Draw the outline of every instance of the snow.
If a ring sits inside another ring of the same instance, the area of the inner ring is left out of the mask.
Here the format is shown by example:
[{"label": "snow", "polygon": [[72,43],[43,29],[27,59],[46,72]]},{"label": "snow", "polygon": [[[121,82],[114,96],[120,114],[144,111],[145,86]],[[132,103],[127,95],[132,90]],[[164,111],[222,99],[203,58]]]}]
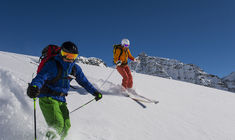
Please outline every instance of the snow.
[{"label": "snow", "polygon": [[[146,97],[161,101],[157,104],[153,104],[143,103],[148,107],[144,109],[135,102],[129,98],[122,96],[120,91],[121,77],[115,69],[88,65],[83,64],[79,64],[82,68],[89,81],[95,85],[103,94],[102,100],[93,102],[70,114],[71,123],[72,125],[66,140],[157,140],[229,140],[235,140],[235,110],[231,107],[235,106],[235,94],[229,92],[165,78],[141,74],[133,72],[134,88],[138,93]],[[27,83],[31,81],[32,77],[36,71],[38,58],[31,56],[4,52],[0,52],[0,140],[11,140],[15,139],[24,140],[31,140],[34,138],[33,115],[33,100],[26,96]],[[88,93],[74,82],[71,84],[76,86],[77,90],[71,89],[67,98],[68,106],[70,111],[93,99],[93,96]],[[37,129],[38,139],[44,139],[44,134],[47,129],[46,124],[41,112],[37,100]],[[103,83],[112,71],[113,73],[103,86]]]},{"label": "snow", "polygon": [[149,56],[143,52],[143,53],[138,54],[140,55],[135,59],[140,60],[140,62],[136,61],[137,62],[131,61],[129,65],[131,69],[136,71],[139,73],[162,77],[165,78],[178,80],[192,83],[209,87],[213,87],[217,89],[223,89],[221,90],[231,91],[229,86],[224,82],[223,83],[222,79],[215,75],[209,74],[205,72],[200,68],[197,66],[193,64],[185,64],[179,61],[173,59],[163,58],[159,57]]},{"label": "snow", "polygon": [[77,62],[80,63],[86,64],[99,66],[102,67],[106,67],[106,65],[102,60],[98,58],[92,57],[87,58],[82,56],[80,56],[77,58]]},{"label": "snow", "polygon": [[235,72],[232,72],[232,73],[222,79],[224,80],[227,81],[225,80],[230,81],[234,81],[235,79]]}]

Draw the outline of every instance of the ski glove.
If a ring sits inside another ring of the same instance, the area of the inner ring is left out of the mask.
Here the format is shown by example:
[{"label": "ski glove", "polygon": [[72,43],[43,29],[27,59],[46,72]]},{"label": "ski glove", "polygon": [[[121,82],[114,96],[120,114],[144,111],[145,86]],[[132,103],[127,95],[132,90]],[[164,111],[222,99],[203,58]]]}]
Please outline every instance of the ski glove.
[{"label": "ski glove", "polygon": [[119,59],[116,63],[117,66],[120,66],[122,63],[121,59],[120,61]]},{"label": "ski glove", "polygon": [[134,62],[140,63],[140,60],[138,59],[134,59]]},{"label": "ski glove", "polygon": [[34,85],[30,85],[30,83],[27,89],[27,95],[31,98],[35,98],[39,95],[40,91],[38,87]]},{"label": "ski glove", "polygon": [[101,99],[102,98],[102,94],[100,92],[96,91],[96,93],[95,91],[93,95],[95,96],[95,100],[97,101]]}]

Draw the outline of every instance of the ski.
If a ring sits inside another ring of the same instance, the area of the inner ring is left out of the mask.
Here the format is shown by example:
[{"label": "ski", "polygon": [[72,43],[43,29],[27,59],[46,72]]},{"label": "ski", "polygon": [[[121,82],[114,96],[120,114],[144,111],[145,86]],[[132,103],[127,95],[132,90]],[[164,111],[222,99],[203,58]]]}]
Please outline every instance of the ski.
[{"label": "ski", "polygon": [[[154,103],[154,104],[158,104],[160,102],[156,100],[153,100],[143,96],[139,94],[136,91],[132,90],[130,91],[130,90],[128,91],[129,94],[133,95],[133,96],[139,97],[143,99],[139,99],[140,101],[142,101],[142,102],[146,102],[146,103]],[[138,99],[138,98],[137,99]]]},{"label": "ski", "polygon": [[147,103],[153,103],[147,100],[136,97],[128,93],[128,95],[125,95],[128,97],[134,100],[136,100],[140,102]]},{"label": "ski", "polygon": [[145,105],[138,100],[134,99],[135,98],[130,98],[133,100],[142,107],[145,108],[146,108],[146,105]]},{"label": "ski", "polygon": [[127,90],[122,94],[125,96],[132,99],[133,100],[141,106],[141,107],[146,108],[148,107],[142,103],[152,103],[156,104],[160,102],[159,101],[150,99],[141,95],[136,93],[137,92],[133,90],[129,91],[131,90]]},{"label": "ski", "polygon": [[147,108],[145,107],[147,106],[142,103],[141,102],[139,99],[132,97],[127,93],[123,93],[124,96],[131,99],[141,106],[143,108]]}]

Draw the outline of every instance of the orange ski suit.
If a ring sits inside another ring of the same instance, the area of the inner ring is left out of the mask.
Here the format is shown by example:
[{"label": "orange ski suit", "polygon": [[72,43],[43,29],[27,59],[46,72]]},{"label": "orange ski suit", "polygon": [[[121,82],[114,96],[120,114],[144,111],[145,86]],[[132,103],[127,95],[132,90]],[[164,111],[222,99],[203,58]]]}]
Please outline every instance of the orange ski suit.
[{"label": "orange ski suit", "polygon": [[119,60],[121,60],[122,64],[121,65],[116,67],[117,70],[123,78],[122,81],[122,86],[125,88],[132,88],[133,86],[133,80],[132,75],[130,69],[128,65],[128,58],[134,61],[135,58],[131,55],[129,48],[124,47],[120,47],[116,49],[114,56],[114,63],[117,64],[115,63]]}]

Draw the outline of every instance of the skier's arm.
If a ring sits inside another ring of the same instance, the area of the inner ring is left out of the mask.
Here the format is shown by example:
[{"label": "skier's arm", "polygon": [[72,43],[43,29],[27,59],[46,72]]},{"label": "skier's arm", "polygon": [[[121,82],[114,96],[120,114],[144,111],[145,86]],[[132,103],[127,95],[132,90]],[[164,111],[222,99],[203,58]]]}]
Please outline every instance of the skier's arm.
[{"label": "skier's arm", "polygon": [[76,79],[77,83],[87,90],[88,92],[94,95],[95,92],[98,92],[96,88],[90,83],[82,71],[82,69],[77,65],[75,65],[76,69]]},{"label": "skier's arm", "polygon": [[116,49],[116,51],[114,55],[114,63],[116,64],[119,58],[118,58],[121,52],[121,50],[120,49]]},{"label": "skier's arm", "polygon": [[51,79],[50,76],[51,78],[53,74],[54,76],[57,71],[57,67],[56,64],[50,61],[50,62],[45,63],[42,69],[33,80],[32,79],[31,85],[37,86],[40,89],[44,84],[46,80]]},{"label": "skier's arm", "polygon": [[130,50],[128,48],[128,58],[132,60],[133,62],[135,59],[131,54]]}]

